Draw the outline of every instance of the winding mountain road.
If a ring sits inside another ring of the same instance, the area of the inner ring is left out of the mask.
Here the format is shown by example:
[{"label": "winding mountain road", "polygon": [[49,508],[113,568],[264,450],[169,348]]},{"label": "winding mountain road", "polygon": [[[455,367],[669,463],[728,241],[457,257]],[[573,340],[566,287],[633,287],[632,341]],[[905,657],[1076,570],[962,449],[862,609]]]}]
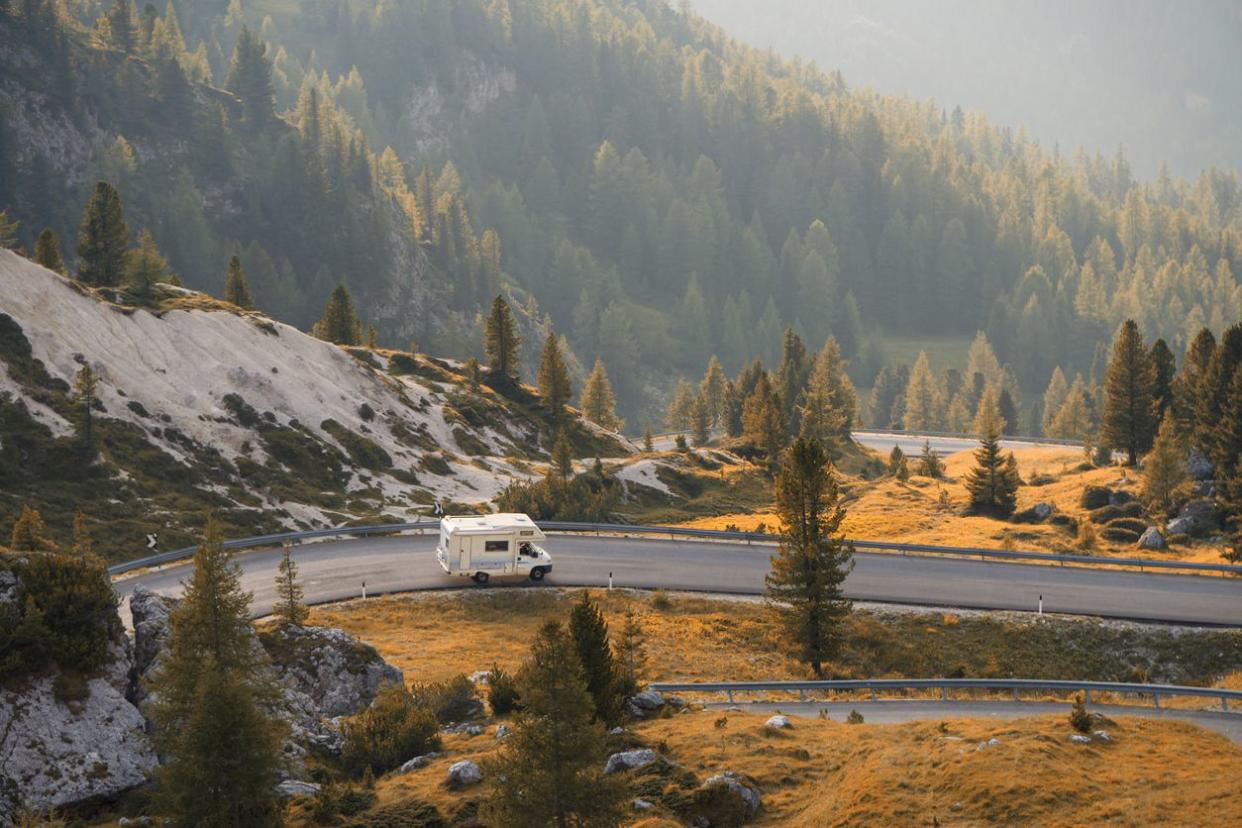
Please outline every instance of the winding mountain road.
[{"label": "winding mountain road", "polygon": [[[1035,611],[1042,595],[1043,611],[1183,624],[1242,626],[1242,583],[1233,578],[1151,574],[1138,572],[980,561],[971,559],[859,552],[844,590],[854,600],[928,606]],[[564,586],[607,586],[611,574],[614,586],[742,594],[761,594],[772,546],[607,536],[551,535],[546,545],[556,564],[546,583]],[[467,579],[445,575],[434,559],[435,535],[378,537],[309,543],[296,548],[295,557],[308,604],[360,597],[364,581],[368,594],[473,586]],[[254,594],[254,612],[266,615],[274,601],[279,550],[267,549],[238,554],[244,588]],[[164,594],[178,594],[191,569],[187,563],[118,578],[114,586],[124,599],[139,585]],[[528,585],[519,579],[505,584],[496,579],[493,586]]]},{"label": "winding mountain road", "polygon": [[[977,438],[969,437],[912,434],[904,432],[855,431],[852,436],[858,444],[887,456],[894,446],[899,446],[905,455],[917,456],[921,452],[925,441],[942,458],[958,452],[977,448],[979,444]],[[1060,444],[1019,438],[1001,440],[1002,448],[1009,450],[1044,447],[1056,447]],[[668,451],[675,448],[676,433],[657,435],[653,440],[653,448],[658,451]]]}]

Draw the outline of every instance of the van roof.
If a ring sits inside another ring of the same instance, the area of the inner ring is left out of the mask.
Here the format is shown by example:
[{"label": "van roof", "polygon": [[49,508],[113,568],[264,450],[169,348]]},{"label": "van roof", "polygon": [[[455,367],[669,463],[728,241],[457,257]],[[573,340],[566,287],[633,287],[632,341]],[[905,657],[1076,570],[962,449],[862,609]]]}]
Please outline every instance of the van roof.
[{"label": "van roof", "polygon": [[459,516],[447,516],[441,519],[441,528],[455,534],[482,534],[500,532],[509,532],[521,530],[533,530],[535,534],[528,536],[537,539],[544,539],[543,534],[528,515],[517,513],[504,513],[500,514]]}]

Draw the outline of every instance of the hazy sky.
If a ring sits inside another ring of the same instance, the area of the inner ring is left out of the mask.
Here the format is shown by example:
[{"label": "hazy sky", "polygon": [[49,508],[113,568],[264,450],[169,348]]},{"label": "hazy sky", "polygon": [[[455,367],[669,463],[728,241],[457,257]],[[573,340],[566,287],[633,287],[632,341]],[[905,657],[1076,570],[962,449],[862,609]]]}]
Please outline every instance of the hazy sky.
[{"label": "hazy sky", "polygon": [[998,125],[1022,126],[1048,146],[1058,142],[1064,152],[1078,145],[1110,155],[1123,144],[1136,174],[1153,176],[1161,159],[1168,160],[1175,175],[1192,176],[1211,165],[1242,169],[1242,0],[917,0],[691,0],[698,11],[746,43],[815,61],[824,69],[840,69],[850,87],[936,100],[948,109],[956,105],[983,112]]}]

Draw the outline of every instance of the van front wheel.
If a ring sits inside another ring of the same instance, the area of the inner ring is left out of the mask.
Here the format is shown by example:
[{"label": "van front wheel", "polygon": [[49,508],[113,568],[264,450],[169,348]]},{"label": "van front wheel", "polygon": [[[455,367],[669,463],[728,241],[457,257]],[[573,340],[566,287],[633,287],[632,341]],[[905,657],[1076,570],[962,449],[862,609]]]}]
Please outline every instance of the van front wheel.
[{"label": "van front wheel", "polygon": [[529,576],[531,580],[536,581],[542,580],[546,572],[545,568],[537,567],[532,569]]},{"label": "van front wheel", "polygon": [[476,572],[472,577],[475,583],[482,585],[486,584],[490,578],[487,572]]}]

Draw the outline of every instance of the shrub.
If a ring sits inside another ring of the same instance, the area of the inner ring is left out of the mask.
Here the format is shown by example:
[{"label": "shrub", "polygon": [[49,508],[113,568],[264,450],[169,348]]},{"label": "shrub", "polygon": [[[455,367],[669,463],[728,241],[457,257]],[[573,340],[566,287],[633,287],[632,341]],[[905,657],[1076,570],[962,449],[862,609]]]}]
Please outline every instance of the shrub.
[{"label": "shrub", "polygon": [[845,720],[847,724],[864,724],[864,716],[855,709],[852,709]]},{"label": "shrub", "polygon": [[1090,733],[1093,723],[1092,718],[1085,705],[1084,697],[1080,694],[1075,699],[1073,706],[1069,715],[1069,723],[1075,730],[1084,733]]},{"label": "shrub", "polygon": [[488,699],[493,714],[497,716],[503,716],[520,709],[520,696],[513,676],[504,671],[499,665],[494,665],[488,677]]},{"label": "shrub", "polygon": [[662,589],[658,589],[653,593],[651,601],[652,607],[658,610],[666,611],[672,608],[672,601],[666,592]]},{"label": "shrub", "polygon": [[347,823],[348,826],[371,828],[446,828],[449,824],[434,805],[416,798],[407,798],[385,804],[368,811],[364,817],[360,817]]},{"label": "shrub", "polygon": [[413,695],[399,685],[389,684],[380,689],[370,708],[346,722],[344,729],[344,743],[341,756],[343,766],[354,775],[361,775],[369,767],[374,774],[382,774],[411,758],[439,748],[438,724],[434,714],[426,707],[419,704]]},{"label": "shrub", "polygon": [[478,716],[484,711],[473,684],[465,675],[459,675],[446,682],[434,684],[417,685],[411,688],[411,693],[418,704],[429,710],[440,723],[461,722]]}]

